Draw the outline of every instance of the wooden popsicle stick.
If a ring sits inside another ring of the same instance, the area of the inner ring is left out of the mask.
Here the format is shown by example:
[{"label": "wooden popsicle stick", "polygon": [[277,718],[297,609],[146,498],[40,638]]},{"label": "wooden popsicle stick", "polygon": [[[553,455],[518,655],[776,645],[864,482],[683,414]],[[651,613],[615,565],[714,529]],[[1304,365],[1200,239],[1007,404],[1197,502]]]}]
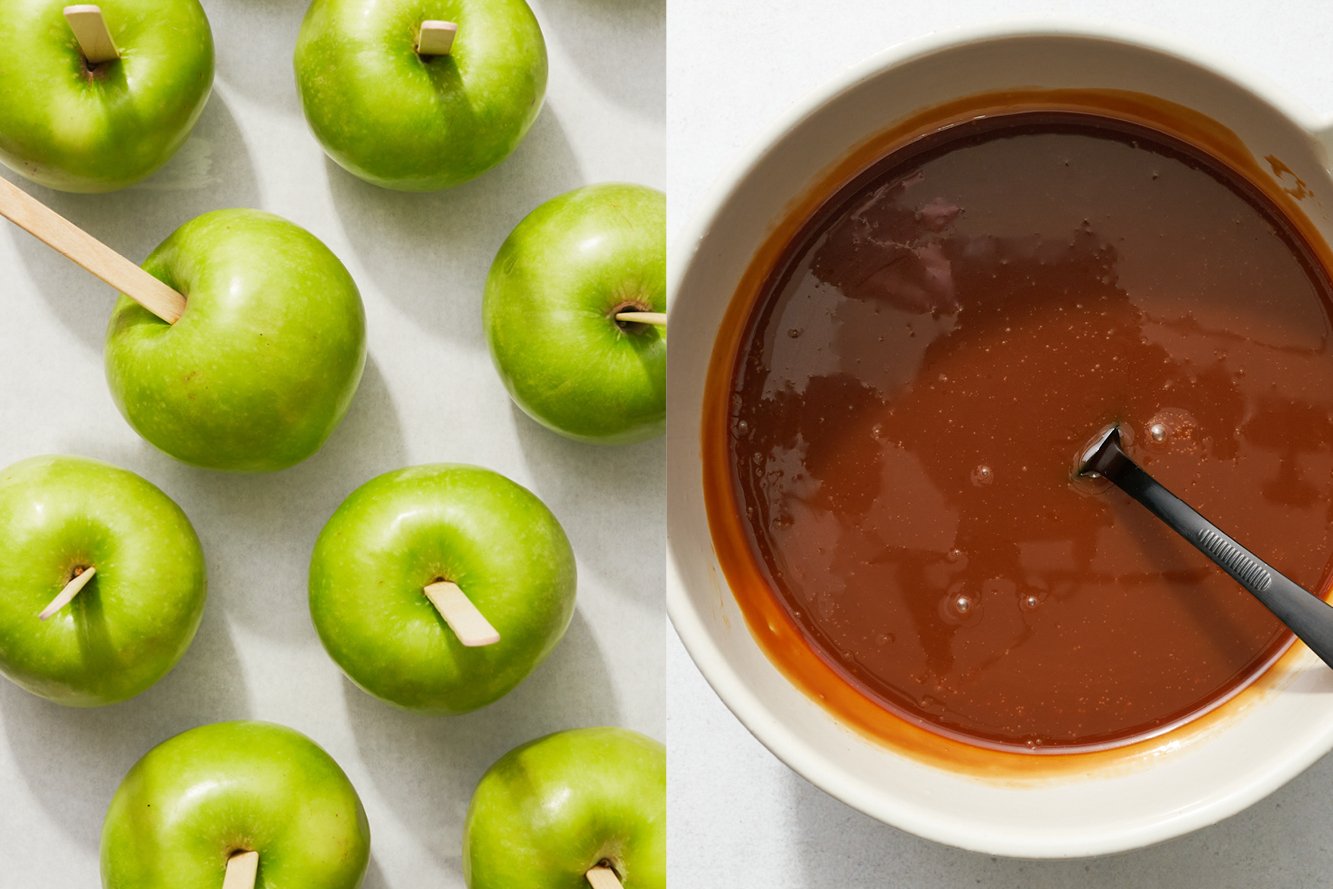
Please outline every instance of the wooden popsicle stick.
[{"label": "wooden popsicle stick", "polygon": [[426,586],[423,591],[464,646],[469,647],[481,647],[497,643],[501,636],[455,583],[444,581],[439,581]]},{"label": "wooden popsicle stick", "polygon": [[63,13],[89,65],[96,65],[116,60],[120,57],[101,10],[97,5],[79,4],[64,7]]},{"label": "wooden popsicle stick", "polygon": [[133,299],[150,312],[168,323],[175,323],[184,312],[186,301],[184,296],[90,235],[8,181],[0,177],[0,214],[109,285]]},{"label": "wooden popsicle stick", "polygon": [[663,327],[667,325],[667,313],[629,311],[617,313],[614,317],[616,321],[631,323],[643,323]]},{"label": "wooden popsicle stick", "polygon": [[441,56],[450,54],[458,29],[457,24],[448,21],[428,20],[421,23],[418,35],[416,51],[420,56]]},{"label": "wooden popsicle stick", "polygon": [[228,859],[222,889],[254,889],[259,862],[259,853],[255,851],[236,852]]},{"label": "wooden popsicle stick", "polygon": [[38,615],[39,619],[43,621],[47,620],[71,602],[78,594],[91,580],[96,573],[96,567],[89,567],[78,572]]},{"label": "wooden popsicle stick", "polygon": [[598,865],[587,871],[585,876],[592,889],[623,889],[622,883],[613,869],[603,865]]}]

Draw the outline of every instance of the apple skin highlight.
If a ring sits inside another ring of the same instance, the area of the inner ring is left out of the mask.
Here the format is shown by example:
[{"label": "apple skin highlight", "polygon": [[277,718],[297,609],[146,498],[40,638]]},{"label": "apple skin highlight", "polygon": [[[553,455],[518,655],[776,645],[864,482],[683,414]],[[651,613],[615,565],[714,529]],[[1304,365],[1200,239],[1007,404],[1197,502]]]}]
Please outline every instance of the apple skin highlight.
[{"label": "apple skin highlight", "polygon": [[63,3],[46,0],[6,0],[0,7],[0,79],[0,163],[35,182],[61,191],[93,193],[119,190],[146,178],[168,161],[186,140],[210,96],[214,75],[214,45],[210,27],[200,0],[102,0],[98,2],[122,57],[90,69],[63,17]]},{"label": "apple skin highlight", "polygon": [[596,865],[609,866],[627,889],[666,889],[666,751],[662,744],[639,733],[619,728],[600,727],[569,730],[541,738],[512,750],[487,770],[474,794],[466,819],[463,855],[464,878],[469,889],[540,889],[587,886],[585,874]]},{"label": "apple skin highlight", "polygon": [[644,324],[620,324],[613,317],[620,311],[666,312],[666,198],[659,190],[632,184],[602,184],[579,188],[547,201],[524,218],[502,245],[489,271],[483,303],[484,324],[493,361],[514,402],[535,421],[566,437],[593,444],[625,444],[656,438],[665,430],[667,329]]},{"label": "apple skin highlight", "polygon": [[[355,490],[333,515],[319,536],[310,562],[309,595],[312,620],[329,655],[355,684],[376,697],[406,709],[443,714],[465,713],[490,704],[514,689],[558,645],[574,613],[576,579],[574,552],[557,519],[533,493],[495,472],[468,465],[440,464],[406,468],[381,475]],[[482,647],[465,647],[425,596],[424,587],[441,579],[456,583],[500,634],[500,642]]]},{"label": "apple skin highlight", "polygon": [[185,313],[170,326],[127,297],[120,297],[108,326],[105,355],[107,379],[117,407],[137,432],[156,447],[189,464],[213,469],[254,472],[275,471],[295,464],[316,453],[344,416],[358,387],[366,359],[365,314],[357,286],[339,259],[313,235],[280,217],[257,210],[233,209],[208,212],[181,226],[148,257],[143,268],[187,297]]},{"label": "apple skin highlight", "polygon": [[[200,540],[182,509],[163,492],[137,474],[97,461],[78,457],[44,456],[25,460],[0,471],[0,619],[0,674],[35,695],[69,706],[90,707],[120,702],[143,692],[170,671],[188,649],[202,620],[206,594],[206,568]],[[66,606],[43,622],[37,615],[80,569],[97,568],[92,581]]]},{"label": "apple skin highlight", "polygon": [[[525,0],[315,0],[306,13],[294,56],[296,80],[307,122],[328,156],[351,174],[380,187],[406,191],[433,191],[458,185],[487,171],[509,156],[524,138],[543,105],[548,73],[547,51],[540,26]],[[449,55],[424,57],[417,53],[416,42],[422,21],[446,19],[459,27]]]},{"label": "apple skin highlight", "polygon": [[356,889],[364,878],[370,855],[370,827],[357,792],[340,766],[312,740],[290,728],[263,722],[236,721],[203,725],[170,738],[148,752],[129,770],[111,801],[101,836],[101,868],[103,889],[179,889],[196,886],[221,887],[228,858],[236,852],[258,851],[262,886],[319,887],[323,889]]}]

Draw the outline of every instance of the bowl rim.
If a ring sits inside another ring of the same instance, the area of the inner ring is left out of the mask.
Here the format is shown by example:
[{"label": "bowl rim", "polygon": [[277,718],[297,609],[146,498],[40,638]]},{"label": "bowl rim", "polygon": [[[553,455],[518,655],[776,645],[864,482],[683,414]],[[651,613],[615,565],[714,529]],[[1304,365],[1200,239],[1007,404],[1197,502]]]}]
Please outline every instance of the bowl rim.
[{"label": "bowl rim", "polygon": [[[1250,773],[1248,782],[1152,820],[1081,834],[1037,835],[1033,832],[970,821],[964,830],[960,819],[867,789],[866,785],[846,780],[827,754],[798,738],[743,681],[712,639],[702,615],[686,592],[679,560],[685,559],[671,539],[671,521],[668,513],[666,609],[677,636],[704,679],[751,735],[788,767],[831,796],[880,821],[934,841],[977,852],[1022,858],[1074,858],[1108,854],[1160,843],[1217,822],[1248,807],[1285,784],[1333,748],[1333,721],[1281,756],[1265,756],[1260,770]],[[1331,126],[1261,73],[1186,41],[1124,25],[1096,28],[1057,19],[1025,20],[1018,19],[950,29],[896,44],[847,66],[798,100],[745,146],[724,172],[704,188],[691,219],[669,240],[668,301],[673,304],[706,236],[751,174],[813,114],[869,81],[897,67],[974,44],[1026,39],[1069,39],[1119,45],[1156,54],[1202,70],[1267,105],[1316,140]],[[668,431],[668,466],[672,447],[695,447],[692,437],[681,442]]]}]

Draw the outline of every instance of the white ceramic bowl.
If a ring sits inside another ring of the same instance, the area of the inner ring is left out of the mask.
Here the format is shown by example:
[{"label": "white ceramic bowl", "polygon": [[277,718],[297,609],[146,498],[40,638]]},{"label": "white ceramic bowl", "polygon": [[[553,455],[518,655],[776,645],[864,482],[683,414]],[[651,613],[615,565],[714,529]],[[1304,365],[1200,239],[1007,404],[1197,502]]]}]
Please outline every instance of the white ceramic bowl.
[{"label": "white ceramic bowl", "polygon": [[926,762],[853,732],[785,678],[756,643],[724,577],[713,548],[704,507],[700,453],[700,418],[706,372],[719,323],[745,269],[784,211],[858,145],[922,109],[970,95],[1011,88],[1096,88],[1143,93],[1192,108],[1232,130],[1258,162],[1272,155],[1291,168],[1278,183],[1295,191],[1298,178],[1309,192],[1299,204],[1328,243],[1333,182],[1325,169],[1328,128],[1306,110],[1247,74],[1242,81],[1226,74],[1227,66],[1136,38],[1040,27],[969,33],[901,47],[852,69],[792,113],[705,202],[705,210],[672,246],[668,457],[669,613],[686,648],[724,702],[770,751],[820,788],[878,819],[934,840],[993,854],[1032,857],[1068,857],[1113,852],[1157,842],[1215,822],[1262,798],[1333,748],[1333,674],[1299,645],[1251,689],[1193,728],[1168,734],[1134,756],[1091,761],[1076,768],[1050,769],[1034,763],[1033,774],[988,777]]}]

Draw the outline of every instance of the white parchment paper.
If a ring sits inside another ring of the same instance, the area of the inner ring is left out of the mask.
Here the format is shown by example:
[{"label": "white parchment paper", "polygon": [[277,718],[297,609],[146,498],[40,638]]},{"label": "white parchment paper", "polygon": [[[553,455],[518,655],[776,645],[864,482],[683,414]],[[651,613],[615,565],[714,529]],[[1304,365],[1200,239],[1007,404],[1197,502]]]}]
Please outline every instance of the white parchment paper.
[{"label": "white parchment paper", "polygon": [[[512,746],[548,732],[581,725],[616,724],[664,736],[662,442],[618,448],[584,446],[548,433],[512,406],[488,359],[479,304],[489,263],[508,231],[539,202],[581,184],[621,179],[662,187],[664,172],[664,0],[532,0],[552,57],[547,103],[525,142],[504,164],[475,181],[439,195],[405,195],[365,185],[325,159],[301,114],[290,63],[304,0],[205,0],[219,52],[216,89],[192,137],[169,166],[140,188],[105,196],[66,196],[23,183],[27,189],[137,262],[178,225],[200,212],[227,206],[259,207],[282,215],[313,231],[345,262],[361,289],[368,315],[369,361],[350,414],[319,455],[284,473],[249,478],[184,467],[140,440],[117,414],[101,371],[103,334],[114,292],[7,223],[0,223],[0,466],[40,453],[71,453],[103,459],[143,474],[180,503],[201,535],[208,559],[210,597],[198,638],[173,674],[132,702],[94,711],[65,710],[0,682],[0,888],[98,886],[98,843],[104,810],[124,771],[157,742],[200,723],[244,717],[282,722],[312,736],[345,767],[365,803],[372,827],[373,856],[366,888],[461,887],[461,826],[471,792],[486,767]],[[563,644],[517,691],[484,711],[453,719],[402,713],[356,690],[325,655],[307,615],[306,578],[310,550],[323,523],[346,495],[371,476],[403,465],[441,461],[471,462],[492,468],[531,488],[561,519],[579,559],[578,610]]]}]

